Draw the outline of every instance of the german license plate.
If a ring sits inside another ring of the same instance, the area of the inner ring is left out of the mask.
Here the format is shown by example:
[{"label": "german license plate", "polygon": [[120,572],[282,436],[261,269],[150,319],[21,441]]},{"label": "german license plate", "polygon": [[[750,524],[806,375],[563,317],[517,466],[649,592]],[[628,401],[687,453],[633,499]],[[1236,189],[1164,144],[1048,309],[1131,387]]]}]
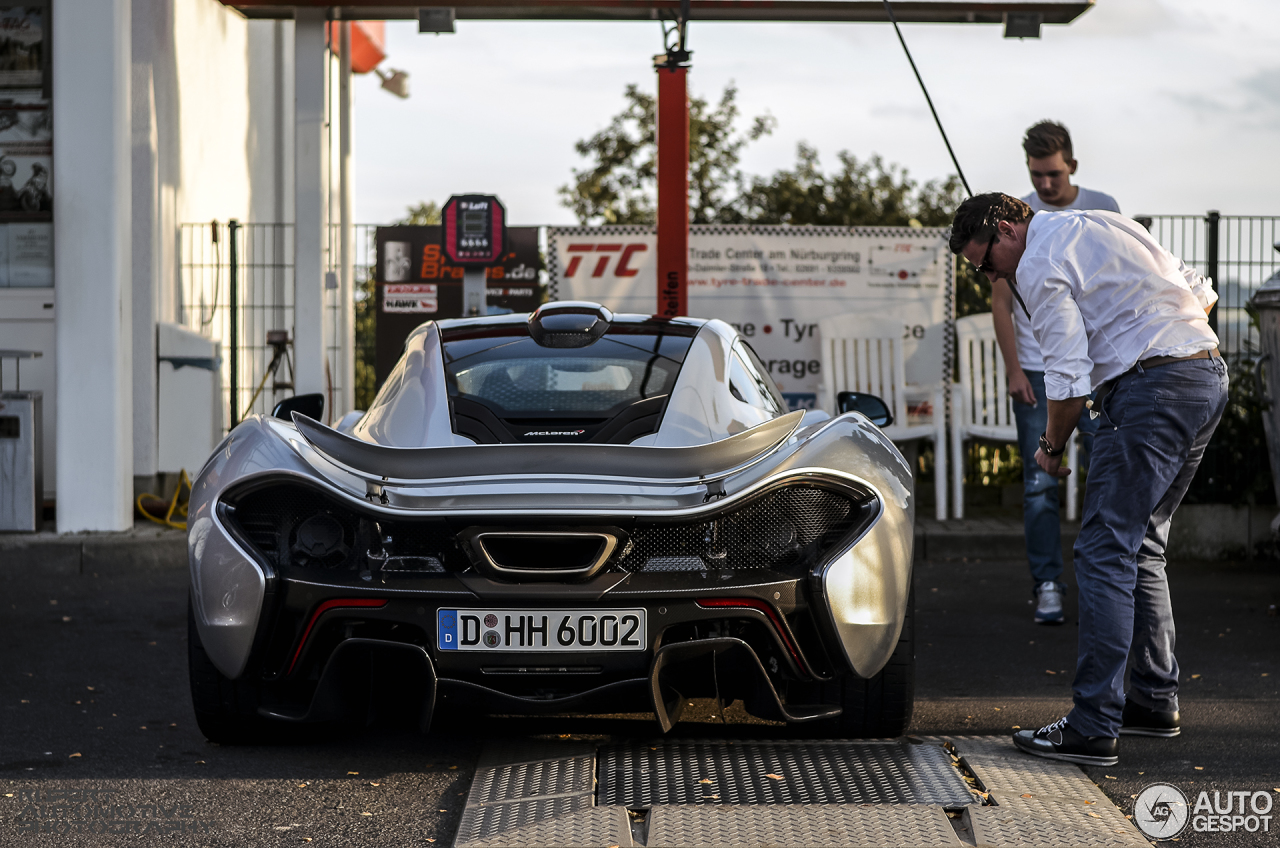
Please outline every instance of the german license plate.
[{"label": "german license plate", "polygon": [[438,648],[445,651],[546,652],[642,651],[647,647],[645,609],[573,610],[520,609],[439,609],[438,614]]}]

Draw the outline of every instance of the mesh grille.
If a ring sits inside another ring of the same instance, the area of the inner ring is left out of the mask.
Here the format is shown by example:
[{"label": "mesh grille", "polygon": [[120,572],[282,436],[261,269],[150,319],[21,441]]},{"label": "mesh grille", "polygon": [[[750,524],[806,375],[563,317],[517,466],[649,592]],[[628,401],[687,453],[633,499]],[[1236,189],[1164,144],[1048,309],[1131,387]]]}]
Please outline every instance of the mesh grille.
[{"label": "mesh grille", "polygon": [[633,572],[661,572],[756,569],[788,570],[810,564],[853,530],[860,516],[859,503],[847,495],[812,486],[790,486],[766,495],[739,509],[698,523],[667,523],[637,527],[612,569]]},{"label": "mesh grille", "polygon": [[[443,572],[460,557],[451,529],[445,523],[425,521],[379,521],[352,513],[346,508],[307,488],[289,485],[276,485],[257,490],[238,499],[233,519],[249,542],[274,566],[289,564],[332,570],[357,570],[375,568],[391,572]],[[330,515],[342,525],[343,537],[339,551],[324,557],[310,555],[299,542],[299,529],[308,518],[316,515]]]},{"label": "mesh grille", "polygon": [[[858,496],[811,485],[793,485],[775,490],[733,510],[696,522],[638,523],[609,569],[637,573],[705,573],[709,571],[767,569],[786,572],[808,568],[861,524],[863,513]],[[389,521],[360,515],[310,489],[293,485],[272,485],[235,499],[234,520],[247,540],[273,565],[291,565],[328,570],[436,573],[464,570],[471,564],[456,542],[456,531],[442,521]],[[343,529],[339,550],[323,555],[299,541],[299,528],[314,515],[331,515]]]}]

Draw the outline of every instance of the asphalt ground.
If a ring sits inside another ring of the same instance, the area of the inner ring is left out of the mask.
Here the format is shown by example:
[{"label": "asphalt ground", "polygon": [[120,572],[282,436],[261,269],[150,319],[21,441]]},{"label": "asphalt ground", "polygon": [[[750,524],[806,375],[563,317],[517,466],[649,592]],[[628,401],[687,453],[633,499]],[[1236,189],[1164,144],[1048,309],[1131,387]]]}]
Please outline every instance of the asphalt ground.
[{"label": "asphalt ground", "polygon": [[[445,713],[428,736],[377,727],[299,743],[239,748],[208,744],[196,728],[187,691],[185,629],[186,572],[184,568],[118,565],[94,573],[56,573],[0,560],[0,846],[143,845],[268,845],[423,846],[452,844],[479,751],[488,740],[536,736],[606,739],[658,737],[657,725],[648,713],[601,717],[503,718]],[[1132,813],[1132,797],[1150,783],[1170,783],[1195,800],[1198,791],[1267,791],[1280,802],[1280,617],[1280,564],[1176,564],[1170,567],[1184,678],[1182,736],[1173,740],[1123,738],[1120,765],[1086,771],[1126,813]],[[1017,561],[921,562],[916,571],[918,606],[918,683],[914,735],[1002,734],[1055,721],[1069,708],[1076,635],[1073,598],[1068,596],[1068,623],[1059,627],[1034,626],[1025,566]],[[673,732],[683,738],[804,736],[794,730],[749,719],[736,706],[721,716],[704,705]],[[1181,844],[1200,846],[1280,845],[1279,802],[1270,833],[1182,833]],[[108,807],[112,819],[136,831],[115,836],[78,832],[77,811],[84,802]]]}]

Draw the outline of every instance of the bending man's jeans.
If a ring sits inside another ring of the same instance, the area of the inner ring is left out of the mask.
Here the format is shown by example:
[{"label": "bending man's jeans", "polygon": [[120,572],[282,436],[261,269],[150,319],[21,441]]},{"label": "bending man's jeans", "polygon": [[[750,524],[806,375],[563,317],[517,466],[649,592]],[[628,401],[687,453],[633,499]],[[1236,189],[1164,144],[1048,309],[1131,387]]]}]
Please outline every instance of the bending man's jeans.
[{"label": "bending man's jeans", "polygon": [[[1024,371],[1035,393],[1037,404],[1032,406],[1014,399],[1012,403],[1023,467],[1024,491],[1024,526],[1027,556],[1033,580],[1036,584],[1046,581],[1060,582],[1063,569],[1060,527],[1058,479],[1042,470],[1035,461],[1039,438],[1047,429],[1048,404],[1043,371]],[[1090,418],[1087,409],[1081,416],[1078,428],[1082,436],[1081,467],[1087,466],[1093,435],[1097,428],[1097,421]],[[1079,474],[1081,469],[1073,469],[1073,473]]]},{"label": "bending man's jeans", "polygon": [[1081,528],[1074,550],[1080,624],[1078,665],[1074,682],[1074,707],[1068,717],[1070,725],[1086,736],[1117,737],[1125,698],[1124,681],[1127,658],[1133,657],[1128,698],[1141,706],[1159,710],[1177,710],[1178,665],[1174,655],[1175,631],[1166,576],[1164,554],[1172,515],[1187,490],[1226,405],[1228,379],[1222,358],[1181,361],[1146,370],[1136,370],[1118,378],[1104,402],[1095,441]]}]

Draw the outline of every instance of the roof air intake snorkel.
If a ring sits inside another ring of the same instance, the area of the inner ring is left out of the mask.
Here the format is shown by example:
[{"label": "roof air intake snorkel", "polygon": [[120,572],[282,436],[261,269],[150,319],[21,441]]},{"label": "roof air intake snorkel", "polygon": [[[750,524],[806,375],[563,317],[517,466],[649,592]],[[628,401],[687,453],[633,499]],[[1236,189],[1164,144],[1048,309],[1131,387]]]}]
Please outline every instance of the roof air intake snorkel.
[{"label": "roof air intake snorkel", "polygon": [[582,301],[565,301],[545,304],[532,314],[528,321],[530,335],[537,344],[550,348],[580,348],[589,346],[606,333],[613,319],[612,312],[600,304]]}]

